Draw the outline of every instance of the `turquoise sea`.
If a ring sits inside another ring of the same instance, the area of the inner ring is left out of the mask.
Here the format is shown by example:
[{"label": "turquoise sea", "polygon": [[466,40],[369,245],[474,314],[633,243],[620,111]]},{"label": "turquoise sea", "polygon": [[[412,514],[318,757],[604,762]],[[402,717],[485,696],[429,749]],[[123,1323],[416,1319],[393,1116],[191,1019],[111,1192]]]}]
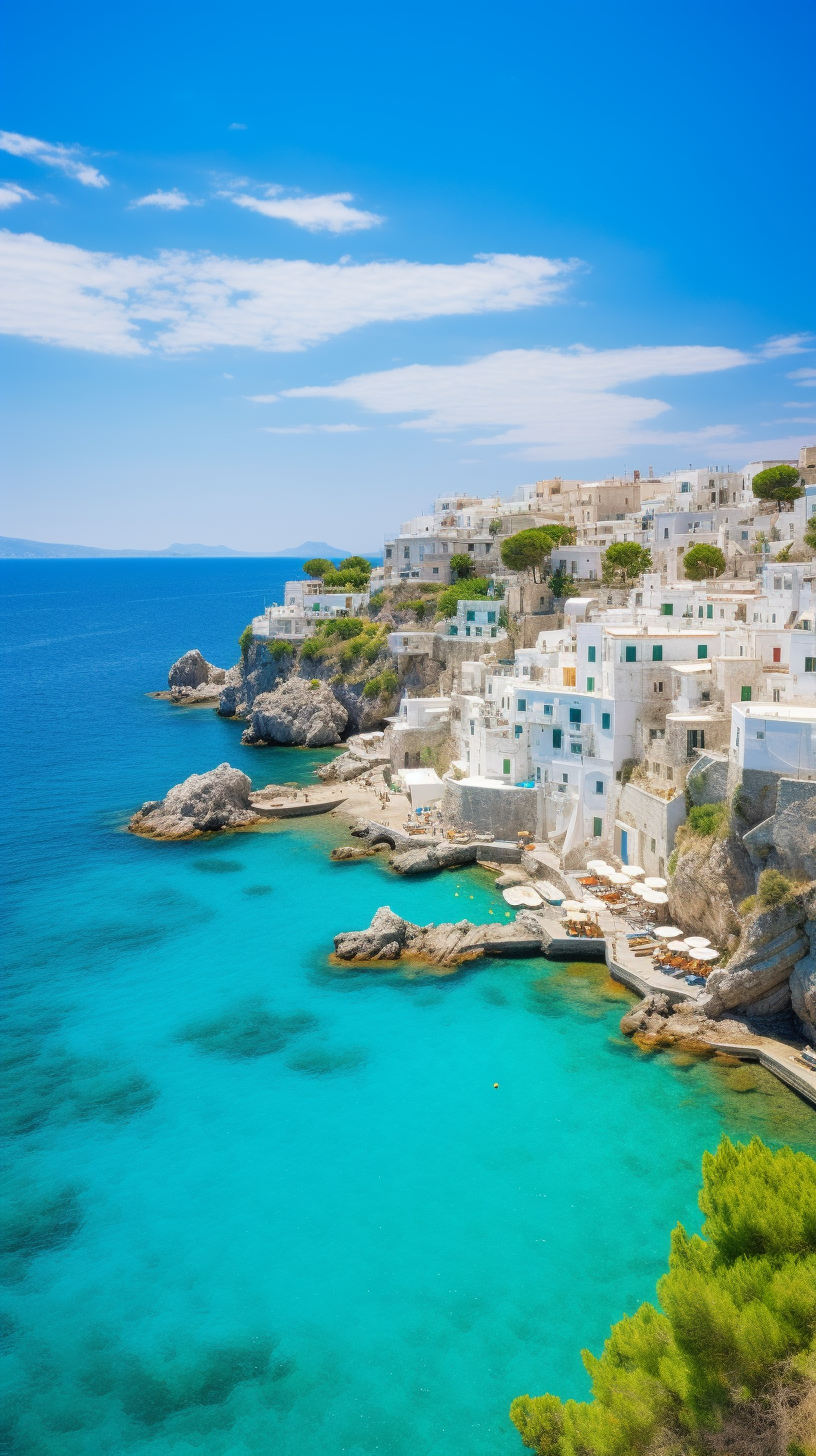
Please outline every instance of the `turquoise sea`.
[{"label": "turquoise sea", "polygon": [[191,646],[227,666],[247,619],[281,591],[285,566],[269,561],[7,561],[3,581],[5,983],[4,1450],[17,1456],[219,1456],[274,1452],[278,1456],[502,1456],[523,1449],[506,1415],[511,1398],[522,1392],[588,1393],[579,1348],[599,1349],[611,1321],[653,1295],[675,1221],[697,1228],[700,1155],[724,1133],[762,1136],[816,1152],[814,1114],[761,1071],[640,1052],[618,1034],[618,1018],[631,999],[594,967],[499,961],[443,979],[334,971],[326,959],[335,931],[363,926],[382,902],[419,921],[506,914],[487,873],[474,870],[403,883],[381,861],[332,865],[327,852],[343,835],[335,820],[168,847],[124,834],[128,814],[187,775],[229,759],[261,782],[308,779],[319,753],[240,748],[241,725],[150,699],[175,657]]}]

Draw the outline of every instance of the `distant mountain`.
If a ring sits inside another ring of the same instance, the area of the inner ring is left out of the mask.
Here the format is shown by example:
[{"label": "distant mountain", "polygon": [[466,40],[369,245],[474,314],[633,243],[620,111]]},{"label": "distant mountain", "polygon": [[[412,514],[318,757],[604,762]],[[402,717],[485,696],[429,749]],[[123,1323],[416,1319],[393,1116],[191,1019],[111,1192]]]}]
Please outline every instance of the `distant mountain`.
[{"label": "distant mountain", "polygon": [[306,559],[315,555],[333,559],[341,559],[353,553],[330,546],[324,542],[305,542],[298,546],[275,552],[241,552],[225,546],[212,546],[196,543],[174,543],[166,549],[158,551],[131,549],[108,549],[66,544],[40,542],[19,538],[0,537],[0,558],[13,559],[74,558],[186,558],[259,557]]}]

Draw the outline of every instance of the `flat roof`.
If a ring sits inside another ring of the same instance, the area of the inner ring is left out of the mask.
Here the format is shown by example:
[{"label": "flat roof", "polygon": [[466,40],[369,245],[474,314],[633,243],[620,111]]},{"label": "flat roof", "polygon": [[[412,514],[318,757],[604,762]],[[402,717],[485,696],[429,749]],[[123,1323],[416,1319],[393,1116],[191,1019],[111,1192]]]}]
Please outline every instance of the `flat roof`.
[{"label": "flat roof", "polygon": [[804,722],[816,722],[816,702],[809,705],[781,704],[747,704],[737,703],[733,705],[734,709],[741,711],[747,717],[758,719],[785,719]]},{"label": "flat roof", "polygon": [[711,671],[712,661],[706,660],[681,663],[669,663],[668,665],[673,670],[685,674],[707,673]]}]

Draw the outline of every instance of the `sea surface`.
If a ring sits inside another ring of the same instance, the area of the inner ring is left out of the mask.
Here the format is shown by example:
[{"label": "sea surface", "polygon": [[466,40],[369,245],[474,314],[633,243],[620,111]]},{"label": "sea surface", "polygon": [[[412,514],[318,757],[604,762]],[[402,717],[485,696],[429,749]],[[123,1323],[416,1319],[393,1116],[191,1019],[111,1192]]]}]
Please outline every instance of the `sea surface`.
[{"label": "sea surface", "polygon": [[380,903],[421,922],[508,914],[487,873],[476,869],[402,882],[380,860],[332,865],[327,853],[344,835],[335,819],[176,845],[151,843],[123,832],[129,814],[186,776],[229,760],[256,781],[306,781],[326,752],[241,748],[241,724],[145,696],[165,685],[168,665],[191,646],[225,667],[249,618],[281,593],[286,564],[259,560],[3,562],[5,992],[4,1449],[15,1456],[313,1456],[502,1456],[523,1449],[506,1413],[519,1392],[588,1395],[580,1348],[599,1350],[611,1322],[653,1295],[676,1221],[697,1229],[701,1154],[726,1132],[816,1151],[814,1114],[761,1070],[640,1052],[617,1031],[630,997],[597,967],[501,960],[445,978],[334,970],[326,959],[335,931],[365,926]]}]

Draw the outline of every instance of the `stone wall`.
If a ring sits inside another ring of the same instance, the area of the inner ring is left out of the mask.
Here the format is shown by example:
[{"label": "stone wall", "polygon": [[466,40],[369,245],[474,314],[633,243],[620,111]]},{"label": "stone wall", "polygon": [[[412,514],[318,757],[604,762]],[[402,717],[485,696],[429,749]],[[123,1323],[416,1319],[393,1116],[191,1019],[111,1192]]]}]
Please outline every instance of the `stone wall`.
[{"label": "stone wall", "polygon": [[704,753],[693,765],[688,774],[686,781],[686,786],[693,805],[697,805],[726,802],[728,793],[728,772],[729,766],[727,757],[716,757]]},{"label": "stone wall", "polygon": [[498,838],[513,838],[520,829],[535,835],[537,823],[537,791],[498,784],[496,788],[445,778],[442,811],[444,822],[451,827],[472,827],[476,833],[493,833]]},{"label": "stone wall", "polygon": [[[404,768],[424,766],[422,758],[423,750],[429,750],[433,757],[432,765],[440,775],[446,771],[454,755],[454,746],[450,736],[449,726],[445,724],[434,728],[404,728],[393,724],[388,734],[388,749],[393,770],[397,772]],[[447,761],[441,762],[446,755]]]},{"label": "stone wall", "polygon": [[775,813],[780,776],[770,771],[742,769],[733,758],[729,763],[727,796],[733,807],[735,815],[742,827],[753,827]]}]

